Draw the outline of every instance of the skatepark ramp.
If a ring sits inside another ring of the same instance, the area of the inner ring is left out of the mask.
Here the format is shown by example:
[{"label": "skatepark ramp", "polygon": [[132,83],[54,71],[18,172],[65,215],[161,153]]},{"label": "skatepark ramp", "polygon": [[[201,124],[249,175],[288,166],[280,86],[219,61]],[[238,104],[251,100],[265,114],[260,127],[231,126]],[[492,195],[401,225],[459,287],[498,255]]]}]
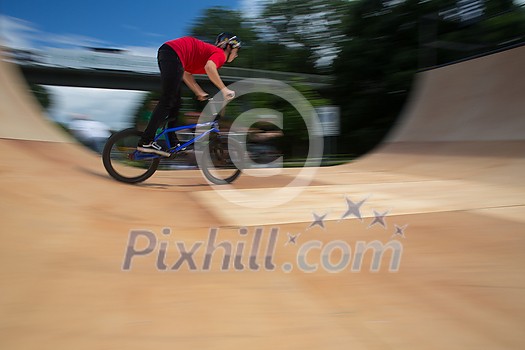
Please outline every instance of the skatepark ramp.
[{"label": "skatepark ramp", "polygon": [[0,122],[2,126],[0,129],[0,138],[18,139],[40,141],[50,141],[57,142],[72,141],[65,133],[60,131],[56,125],[54,125],[43,116],[43,111],[30,93],[27,86],[18,69],[15,65],[10,64],[2,59],[2,51],[0,51],[0,81],[1,85],[0,104]]},{"label": "skatepark ramp", "polygon": [[[300,195],[285,204],[255,208],[226,200],[223,195],[236,191],[254,202],[288,184],[299,172],[288,168],[278,176],[266,178],[243,176],[230,188],[211,188],[197,171],[160,172],[142,185],[130,186],[110,180],[97,156],[78,145],[46,119],[31,97],[15,66],[0,60],[0,275],[0,347],[7,349],[144,349],[173,346],[184,349],[460,349],[525,349],[525,253],[525,185],[522,178],[525,173],[525,46],[421,73],[406,111],[386,142],[368,155],[350,164],[319,169],[311,185],[303,187]],[[130,246],[136,253],[128,270],[123,267]],[[130,242],[131,232],[142,232],[143,241]],[[373,271],[371,261],[382,260],[386,256],[378,271]],[[376,252],[377,245],[402,248]],[[354,269],[358,255],[366,268]],[[209,270],[202,267],[208,256],[212,256]],[[396,252],[398,269],[390,269]]]},{"label": "skatepark ramp", "polygon": [[510,181],[518,180],[517,171],[524,158],[525,124],[525,71],[522,66],[525,61],[525,45],[509,50],[450,65],[420,73],[416,80],[414,89],[405,109],[386,141],[370,154],[364,157],[351,167],[355,170],[360,169],[383,171],[395,170],[399,172],[441,177],[461,177],[467,175],[472,178],[498,178]]},{"label": "skatepark ramp", "polygon": [[387,142],[427,142],[502,141],[525,140],[525,111],[524,107],[525,73],[523,65],[525,61],[525,45],[517,48],[443,67],[421,73],[410,102],[397,128]]}]

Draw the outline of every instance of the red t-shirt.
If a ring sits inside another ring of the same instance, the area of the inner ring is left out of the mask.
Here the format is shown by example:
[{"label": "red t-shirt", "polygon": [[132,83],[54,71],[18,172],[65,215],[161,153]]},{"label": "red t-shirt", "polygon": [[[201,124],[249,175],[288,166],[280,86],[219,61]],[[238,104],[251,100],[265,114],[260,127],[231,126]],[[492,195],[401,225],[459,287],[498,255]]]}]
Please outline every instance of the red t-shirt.
[{"label": "red t-shirt", "polygon": [[183,66],[184,70],[192,74],[204,74],[206,73],[204,68],[209,59],[214,62],[218,69],[224,65],[226,59],[224,51],[222,49],[192,37],[183,37],[181,38],[166,42],[166,44],[173,48],[179,57]]}]

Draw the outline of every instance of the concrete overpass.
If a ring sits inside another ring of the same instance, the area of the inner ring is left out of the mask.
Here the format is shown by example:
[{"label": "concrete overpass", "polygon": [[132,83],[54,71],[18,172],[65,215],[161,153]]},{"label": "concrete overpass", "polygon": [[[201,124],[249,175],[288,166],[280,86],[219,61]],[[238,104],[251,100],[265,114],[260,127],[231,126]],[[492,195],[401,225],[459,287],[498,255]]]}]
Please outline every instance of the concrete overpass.
[{"label": "concrete overpass", "polygon": [[[160,86],[160,73],[146,73],[116,70],[86,69],[80,69],[21,64],[19,66],[24,76],[29,83],[49,85],[115,89],[152,91],[157,90]],[[262,78],[279,80],[289,84],[295,82],[299,81],[317,90],[321,90],[329,88],[333,79],[329,76],[311,75],[307,74],[289,73],[238,68],[222,67],[220,71],[223,81],[228,84],[247,78]],[[204,75],[196,75],[195,78],[203,88],[207,89],[214,88],[208,78]]]},{"label": "concrete overpass", "polygon": [[[20,68],[24,76],[29,83],[49,85],[100,88],[153,91],[158,89],[160,85],[160,77],[155,57],[135,56],[119,50],[103,50],[97,49],[81,50],[51,49],[45,52],[15,51],[11,50],[11,58]],[[334,80],[332,76],[281,72],[240,68],[224,66],[220,70],[221,76],[224,82],[228,84],[247,78],[262,78],[279,80],[289,84],[299,81],[317,90],[321,90],[329,88]],[[213,91],[214,87],[205,75],[195,75],[196,79],[207,91]]]}]

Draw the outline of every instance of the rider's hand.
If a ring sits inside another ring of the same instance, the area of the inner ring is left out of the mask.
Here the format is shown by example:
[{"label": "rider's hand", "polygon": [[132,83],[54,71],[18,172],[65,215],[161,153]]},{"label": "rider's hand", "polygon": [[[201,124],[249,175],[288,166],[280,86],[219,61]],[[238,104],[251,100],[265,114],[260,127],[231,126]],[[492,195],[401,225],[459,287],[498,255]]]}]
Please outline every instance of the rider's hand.
[{"label": "rider's hand", "polygon": [[208,94],[203,92],[204,93],[201,93],[196,96],[198,101],[203,101],[207,100],[209,95]]},{"label": "rider's hand", "polygon": [[221,91],[225,100],[231,100],[235,98],[235,91],[230,90],[227,88],[225,88],[221,90]]}]

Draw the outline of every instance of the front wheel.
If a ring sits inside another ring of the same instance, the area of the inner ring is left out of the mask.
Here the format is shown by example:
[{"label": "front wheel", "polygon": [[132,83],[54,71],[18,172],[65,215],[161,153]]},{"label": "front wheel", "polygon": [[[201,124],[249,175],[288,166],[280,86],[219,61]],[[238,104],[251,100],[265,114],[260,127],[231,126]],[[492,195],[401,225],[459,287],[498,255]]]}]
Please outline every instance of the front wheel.
[{"label": "front wheel", "polygon": [[142,153],[136,150],[138,142],[144,133],[132,128],[113,134],[107,141],[102,154],[103,164],[108,173],[116,180],[126,183],[136,183],[144,181],[153,175],[157,169],[160,161],[159,156]]},{"label": "front wheel", "polygon": [[241,171],[244,159],[244,153],[240,144],[234,140],[223,139],[216,137],[209,142],[206,147],[204,147],[200,166],[205,177],[211,182],[219,185],[231,183],[237,179],[241,173]]}]

